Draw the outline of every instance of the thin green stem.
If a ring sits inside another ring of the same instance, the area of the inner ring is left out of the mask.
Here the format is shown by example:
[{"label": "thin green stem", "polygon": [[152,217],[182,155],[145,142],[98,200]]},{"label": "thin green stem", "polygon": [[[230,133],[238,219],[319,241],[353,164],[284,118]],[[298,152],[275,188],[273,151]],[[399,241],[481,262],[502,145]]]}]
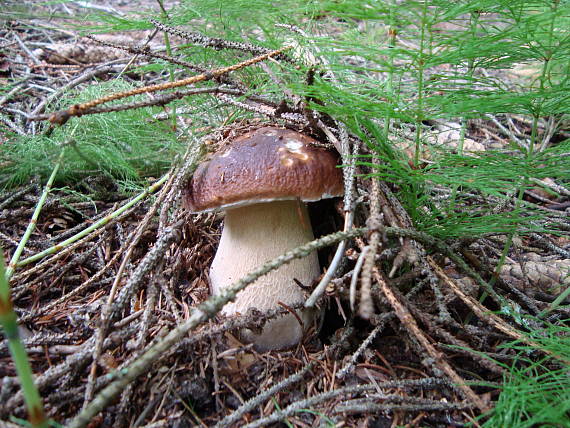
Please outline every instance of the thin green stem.
[{"label": "thin green stem", "polygon": [[[551,10],[552,11],[549,29],[548,50],[545,54],[541,74],[539,78],[539,85],[542,93],[545,89],[545,84],[547,77],[551,55],[551,49],[554,26],[554,20],[557,18],[555,12],[558,5],[558,1],[554,1]],[[533,159],[538,131],[538,122],[541,115],[542,107],[541,109],[542,98],[538,103],[534,112],[531,128],[531,136],[526,158],[528,162]],[[495,271],[495,276],[491,279],[490,284],[493,285],[504,264],[513,242],[514,236],[517,232],[516,228],[509,235],[505,244]],[[526,173],[515,201],[515,211],[520,207],[523,197],[525,188],[530,184],[530,178]]]},{"label": "thin green stem", "polygon": [[554,310],[559,307],[562,302],[570,295],[570,286],[568,286],[560,295],[556,297],[556,298],[545,310],[541,312],[538,316],[540,318],[544,316],[548,313]]},{"label": "thin green stem", "polygon": [[65,148],[63,148],[52,172],[47,182],[43,192],[36,206],[31,219],[24,234],[17,247],[10,261],[5,273],[6,281],[9,281],[17,266],[20,257],[29,239],[35,228],[41,211],[62,162],[65,151]]},{"label": "thin green stem", "polygon": [[[462,155],[464,148],[464,143],[467,125],[467,120],[465,116],[461,116],[461,125],[458,146],[458,154]],[[470,37],[474,40],[477,36],[477,29],[480,13],[481,12],[475,11],[470,14]],[[475,71],[474,61],[473,57],[469,57],[467,67],[467,71],[468,89],[472,89],[473,85],[472,79]]]},{"label": "thin green stem", "polygon": [[[514,237],[517,231],[516,229],[509,233],[500,257],[495,269],[495,275],[492,276],[489,281],[489,285],[492,287],[495,283],[500,273],[505,262],[512,245]],[[522,201],[524,193],[525,183],[519,189],[519,190],[515,203],[514,210],[518,210]],[[484,291],[479,299],[480,303],[488,296]]]},{"label": "thin green stem", "polygon": [[[389,31],[389,37],[388,46],[393,49],[396,44],[396,29],[394,16],[395,10],[394,12],[395,7],[392,0],[390,3],[389,22],[388,33]],[[390,66],[387,79],[386,86],[386,91],[389,97],[393,96],[394,67],[394,59],[393,54],[390,58]],[[388,140],[389,133],[391,121],[389,116],[387,116],[384,125],[384,133],[383,137],[385,142],[389,141]]]},{"label": "thin green stem", "polygon": [[418,97],[416,120],[415,146],[414,161],[414,166],[418,167],[421,154],[421,129],[424,116],[423,112],[424,84],[424,74],[425,62],[424,55],[428,7],[428,2],[424,0],[422,12],[420,36],[420,44],[418,56],[417,70],[418,72],[418,83],[417,87]]},{"label": "thin green stem", "polygon": [[[542,67],[541,74],[539,78],[539,85],[541,93],[543,93],[546,87],[545,83],[548,79],[547,78],[553,53],[552,52],[553,39],[555,26],[555,21],[557,16],[556,12],[560,2],[556,0],[551,2],[551,19],[549,25],[548,40],[543,62]],[[529,159],[533,157],[538,131],[538,121],[542,112],[542,105],[543,99],[540,99],[537,109],[534,111],[532,124],[531,135],[527,157]]]},{"label": "thin green stem", "polygon": [[[460,119],[460,126],[461,124],[457,150],[459,155],[463,155],[465,138],[467,125],[467,118],[463,115]],[[475,11],[470,14],[470,37],[474,40],[477,36],[476,32],[480,15],[479,11]],[[473,57],[468,58],[467,76],[468,82],[467,86],[470,91],[473,87],[473,83],[472,79],[475,71],[474,61]],[[453,213],[456,203],[457,193],[459,186],[455,185],[452,189],[450,199],[450,204],[448,209],[448,213]]]},{"label": "thin green stem", "polygon": [[23,392],[24,399],[29,417],[29,421],[32,427],[41,428],[46,428],[48,424],[40,395],[35,384],[33,374],[26,350],[19,336],[17,316],[13,309],[10,293],[10,287],[7,278],[7,273],[2,249],[0,247],[0,322],[7,340],[8,345]]},{"label": "thin green stem", "polygon": [[168,180],[170,174],[166,174],[159,180],[150,186],[143,192],[109,215],[105,217],[73,236],[64,241],[41,252],[25,259],[19,262],[16,266],[23,266],[38,260],[46,256],[54,253],[73,243],[97,229],[105,225],[123,213],[143,199],[157,190]]},{"label": "thin green stem", "polygon": [[534,148],[536,144],[537,133],[538,129],[538,123],[540,116],[538,112],[537,113],[533,115],[533,118],[531,128],[531,134],[528,151],[527,152],[527,159],[531,159],[534,153]]},{"label": "thin green stem", "polygon": [[[172,51],[168,32],[163,32],[164,36],[166,53],[168,56],[172,57]],[[169,18],[168,14],[165,8],[162,0],[157,0],[161,11],[161,17],[166,20],[170,19]],[[168,65],[169,79],[172,83],[175,79],[173,63]],[[176,106],[173,106],[172,113],[173,129],[176,129],[177,125],[176,112]]]}]

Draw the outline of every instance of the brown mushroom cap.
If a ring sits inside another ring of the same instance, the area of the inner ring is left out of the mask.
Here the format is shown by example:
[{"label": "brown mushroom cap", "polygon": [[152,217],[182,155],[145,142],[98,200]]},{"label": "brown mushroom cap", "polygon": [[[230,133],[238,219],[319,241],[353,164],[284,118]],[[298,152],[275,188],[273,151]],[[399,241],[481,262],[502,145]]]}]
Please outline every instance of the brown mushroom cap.
[{"label": "brown mushroom cap", "polygon": [[245,134],[237,138],[225,149],[215,154],[211,160],[200,165],[195,172],[186,196],[186,205],[195,212],[255,203],[299,198],[304,201],[311,201],[343,195],[343,181],[341,169],[337,167],[338,157],[331,151],[311,145],[318,142],[312,138],[292,130],[274,127],[263,127]]}]

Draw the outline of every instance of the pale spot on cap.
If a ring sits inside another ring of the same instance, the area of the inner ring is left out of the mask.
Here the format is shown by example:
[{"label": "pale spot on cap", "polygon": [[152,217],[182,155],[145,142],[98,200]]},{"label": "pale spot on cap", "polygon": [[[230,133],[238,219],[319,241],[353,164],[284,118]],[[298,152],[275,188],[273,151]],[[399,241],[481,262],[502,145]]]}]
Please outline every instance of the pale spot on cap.
[{"label": "pale spot on cap", "polygon": [[288,138],[287,138],[285,143],[285,147],[290,151],[293,152],[302,152],[301,148],[305,145],[297,140],[294,139]]}]

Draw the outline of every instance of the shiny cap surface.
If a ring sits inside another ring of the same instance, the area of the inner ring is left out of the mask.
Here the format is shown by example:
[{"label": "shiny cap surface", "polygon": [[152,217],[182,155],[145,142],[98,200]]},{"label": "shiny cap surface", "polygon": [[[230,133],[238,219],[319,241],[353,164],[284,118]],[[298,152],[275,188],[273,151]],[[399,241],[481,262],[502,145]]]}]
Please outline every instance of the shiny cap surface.
[{"label": "shiny cap surface", "polygon": [[311,201],[343,195],[343,180],[342,171],[338,166],[338,156],[329,150],[311,145],[318,142],[312,138],[292,130],[278,127],[263,127],[239,136],[226,147],[196,169],[185,197],[185,202],[189,209],[196,212],[277,200],[296,199]]}]

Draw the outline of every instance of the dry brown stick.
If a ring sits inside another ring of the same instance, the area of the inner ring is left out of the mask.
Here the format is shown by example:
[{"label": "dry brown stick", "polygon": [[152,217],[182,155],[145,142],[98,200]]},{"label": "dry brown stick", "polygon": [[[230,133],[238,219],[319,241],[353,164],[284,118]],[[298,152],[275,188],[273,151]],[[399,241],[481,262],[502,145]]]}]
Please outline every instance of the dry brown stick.
[{"label": "dry brown stick", "polygon": [[376,281],[400,320],[406,328],[426,350],[435,363],[456,385],[466,398],[472,402],[481,412],[487,412],[491,408],[478,396],[475,393],[447,362],[443,354],[433,346],[419,328],[415,320],[409,311],[396,297],[388,285],[381,276],[377,268],[374,266],[373,273]]},{"label": "dry brown stick", "polygon": [[[60,88],[55,92],[49,95],[38,104],[30,114],[30,116],[36,116],[43,111],[47,104],[67,91],[92,78],[100,74],[109,72],[114,70],[118,66],[114,64],[112,65],[104,64],[106,65],[99,66],[84,73]],[[125,60],[117,60],[110,62],[112,63],[124,61]]]},{"label": "dry brown stick", "polygon": [[[244,91],[228,88],[221,88],[220,86],[201,88],[195,88],[187,90],[171,92],[161,96],[148,100],[138,101],[122,104],[118,104],[102,107],[98,107],[80,112],[82,116],[87,115],[107,113],[116,112],[147,107],[154,106],[162,106],[178,99],[193,95],[212,94],[220,94],[224,93],[236,96],[245,95]],[[39,115],[34,117],[33,120],[43,120],[51,118],[51,113],[49,114]]]},{"label": "dry brown stick", "polygon": [[567,364],[570,364],[570,360],[551,351],[546,349],[538,343],[530,339],[512,327],[499,317],[492,313],[485,310],[477,300],[467,295],[448,277],[440,266],[435,263],[431,256],[427,256],[428,263],[443,282],[450,287],[453,292],[480,318],[486,321],[491,325],[503,333],[539,350]]},{"label": "dry brown stick", "polygon": [[92,109],[97,106],[103,104],[125,98],[146,93],[150,93],[189,85],[219,77],[223,75],[252,65],[265,60],[271,57],[278,55],[291,48],[291,46],[286,46],[282,48],[250,59],[234,65],[217,69],[184,79],[178,81],[162,83],[133,89],[128,91],[113,94],[84,103],[72,105],[69,109],[55,112],[49,118],[50,122],[58,124],[64,124],[70,117],[79,116],[85,111]]}]

